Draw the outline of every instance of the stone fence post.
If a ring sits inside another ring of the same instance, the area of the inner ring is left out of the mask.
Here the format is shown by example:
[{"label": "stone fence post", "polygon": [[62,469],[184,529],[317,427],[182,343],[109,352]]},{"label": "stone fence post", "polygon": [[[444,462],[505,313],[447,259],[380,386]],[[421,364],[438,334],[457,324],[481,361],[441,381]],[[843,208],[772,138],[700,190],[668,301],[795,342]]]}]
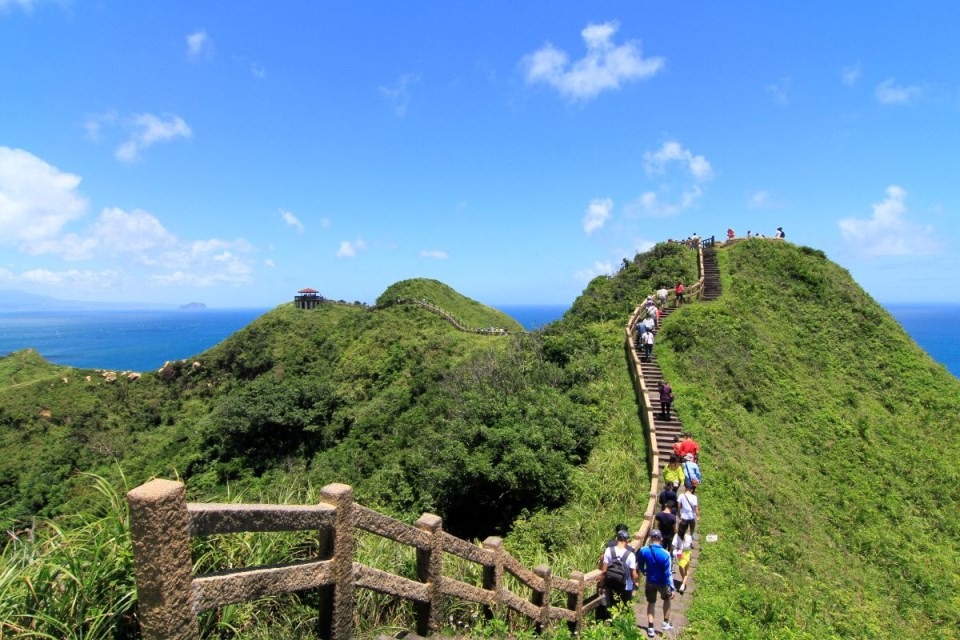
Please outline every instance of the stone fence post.
[{"label": "stone fence post", "polygon": [[[323,500],[335,506],[332,561],[334,584],[329,616],[327,620],[321,619],[319,631],[321,638],[332,640],[350,640],[353,632],[353,600],[354,582],[353,577],[354,515],[352,486],[338,483],[333,483],[322,488],[321,495]],[[321,611],[325,606],[321,602]]]},{"label": "stone fence post", "polygon": [[536,629],[537,633],[542,633],[549,625],[549,610],[551,605],[550,596],[552,589],[552,573],[551,569],[548,565],[542,564],[534,568],[534,573],[539,577],[543,579],[544,583],[542,590],[534,589],[531,595],[531,603],[540,608],[539,619],[536,624]]},{"label": "stone fence post", "polygon": [[585,588],[583,572],[577,571],[572,571],[569,579],[578,583],[578,590],[574,593],[568,593],[567,598],[567,608],[576,612],[576,621],[567,623],[570,633],[580,633],[582,630],[583,618],[584,590]]},{"label": "stone fence post", "polygon": [[199,640],[199,628],[193,608],[192,578],[193,574],[188,516],[185,501],[185,486],[181,483],[167,480],[155,479],[128,492],[127,499],[130,510],[130,521],[138,599],[138,613],[144,640]]},{"label": "stone fence post", "polygon": [[438,516],[431,514],[423,514],[416,522],[416,527],[430,535],[430,547],[426,549],[416,549],[416,564],[417,576],[420,581],[429,584],[428,590],[430,599],[427,603],[415,602],[414,606],[417,634],[425,636],[440,629],[443,615],[442,600],[443,595],[441,582],[443,578],[443,540],[442,519]]},{"label": "stone fence post", "polygon": [[[483,589],[493,591],[497,602],[499,602],[501,589],[503,580],[503,543],[501,538],[494,536],[490,536],[483,541],[483,548],[493,553],[494,557],[494,562],[492,566],[484,566],[483,571]],[[493,619],[494,613],[493,608],[484,604],[483,611],[484,618],[487,620]]]}]

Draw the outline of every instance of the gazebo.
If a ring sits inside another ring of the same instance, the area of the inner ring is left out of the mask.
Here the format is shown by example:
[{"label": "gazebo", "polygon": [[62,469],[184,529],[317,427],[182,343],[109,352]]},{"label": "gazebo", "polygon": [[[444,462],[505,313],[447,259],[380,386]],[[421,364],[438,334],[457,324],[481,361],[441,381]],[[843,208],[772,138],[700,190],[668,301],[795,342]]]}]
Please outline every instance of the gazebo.
[{"label": "gazebo", "polygon": [[326,300],[317,290],[308,287],[298,291],[294,299],[295,307],[301,309],[313,309]]}]

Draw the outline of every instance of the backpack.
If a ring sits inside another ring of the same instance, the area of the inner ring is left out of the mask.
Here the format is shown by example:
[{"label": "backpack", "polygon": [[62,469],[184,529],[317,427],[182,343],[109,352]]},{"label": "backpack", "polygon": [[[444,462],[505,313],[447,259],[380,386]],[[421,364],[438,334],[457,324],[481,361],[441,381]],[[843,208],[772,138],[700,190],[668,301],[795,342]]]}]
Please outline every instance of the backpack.
[{"label": "backpack", "polygon": [[611,582],[626,585],[627,569],[625,559],[630,552],[630,550],[626,548],[621,556],[617,556],[614,549],[613,556],[613,561],[608,564],[605,580],[607,583]]}]

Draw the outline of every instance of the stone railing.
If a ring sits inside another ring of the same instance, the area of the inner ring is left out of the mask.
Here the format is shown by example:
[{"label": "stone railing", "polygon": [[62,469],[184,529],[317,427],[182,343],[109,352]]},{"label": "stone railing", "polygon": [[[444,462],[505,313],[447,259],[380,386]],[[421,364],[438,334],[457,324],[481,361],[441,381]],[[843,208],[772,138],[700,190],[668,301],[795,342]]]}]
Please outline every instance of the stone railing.
[{"label": "stone railing", "polygon": [[[158,478],[128,492],[141,628],[145,640],[197,640],[199,636],[198,613],[267,596],[313,589],[319,591],[318,637],[341,640],[353,637],[354,590],[362,588],[413,601],[417,634],[426,635],[441,629],[444,599],[449,597],[482,605],[486,617],[492,617],[494,607],[506,607],[532,620],[539,630],[564,621],[574,633],[582,629],[585,615],[601,604],[599,598],[586,592],[593,591],[601,572],[572,572],[568,578],[553,575],[547,564],[530,570],[504,550],[501,538],[489,537],[480,547],[443,532],[441,517],[424,513],[413,527],[355,503],[350,486],[336,483],[322,488],[322,502],[316,505],[222,504],[186,503],[184,484]],[[316,560],[279,565],[259,566],[195,576],[191,554],[191,538],[216,534],[299,530],[318,532],[321,552]],[[357,528],[415,548],[417,579],[412,580],[354,561],[354,541]],[[482,585],[470,584],[444,575],[444,552],[482,566]],[[532,592],[527,599],[514,593],[507,586],[507,573]],[[554,591],[565,595],[566,607],[552,605]]]}]

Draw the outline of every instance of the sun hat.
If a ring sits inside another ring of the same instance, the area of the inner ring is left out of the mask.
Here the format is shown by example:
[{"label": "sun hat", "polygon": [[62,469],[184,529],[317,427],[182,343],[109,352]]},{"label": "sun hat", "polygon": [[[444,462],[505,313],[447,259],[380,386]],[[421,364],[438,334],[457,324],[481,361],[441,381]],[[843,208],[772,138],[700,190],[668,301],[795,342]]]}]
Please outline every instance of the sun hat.
[{"label": "sun hat", "polygon": [[685,456],[685,460],[689,461],[693,461],[694,459],[694,457],[692,453],[687,453]]}]

